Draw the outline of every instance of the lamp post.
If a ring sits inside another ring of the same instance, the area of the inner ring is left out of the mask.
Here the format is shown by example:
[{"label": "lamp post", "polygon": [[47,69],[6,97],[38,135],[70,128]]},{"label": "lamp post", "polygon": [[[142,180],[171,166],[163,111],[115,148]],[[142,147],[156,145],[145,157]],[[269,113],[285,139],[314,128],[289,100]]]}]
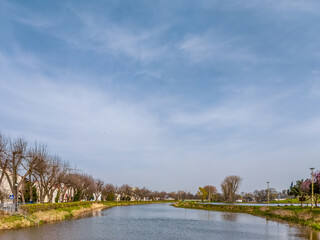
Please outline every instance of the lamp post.
[{"label": "lamp post", "polygon": [[17,211],[18,205],[17,207],[18,203],[18,184],[19,183],[15,182],[15,191],[16,189],[15,194],[17,196],[14,197],[15,205],[15,211]]},{"label": "lamp post", "polygon": [[269,182],[267,182],[267,205],[269,208]]},{"label": "lamp post", "polygon": [[314,168],[310,168],[311,172],[312,182],[311,181],[312,189],[311,204],[312,209],[313,209],[314,201],[314,182],[313,177],[314,179],[313,172]]}]

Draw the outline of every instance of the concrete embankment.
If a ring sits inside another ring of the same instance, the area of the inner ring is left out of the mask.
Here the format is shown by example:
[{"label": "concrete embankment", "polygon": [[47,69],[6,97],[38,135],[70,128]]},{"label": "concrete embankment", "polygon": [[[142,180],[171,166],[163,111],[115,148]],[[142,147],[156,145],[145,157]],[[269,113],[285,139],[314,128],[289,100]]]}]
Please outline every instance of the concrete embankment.
[{"label": "concrete embankment", "polygon": [[266,218],[272,220],[283,222],[290,224],[296,224],[311,227],[316,230],[320,230],[320,208],[314,208],[312,211],[311,207],[289,206],[282,207],[274,206],[266,207],[268,206],[255,206],[233,205],[223,205],[205,204],[190,202],[181,202],[174,204],[175,207],[196,209],[214,211],[228,212],[241,213],[245,213]]}]

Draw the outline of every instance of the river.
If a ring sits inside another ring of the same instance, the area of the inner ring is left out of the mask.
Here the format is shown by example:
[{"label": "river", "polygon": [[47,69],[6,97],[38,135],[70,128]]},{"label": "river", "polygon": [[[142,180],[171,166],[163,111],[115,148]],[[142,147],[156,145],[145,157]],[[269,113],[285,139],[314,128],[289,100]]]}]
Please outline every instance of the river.
[{"label": "river", "polygon": [[52,224],[45,224],[38,227],[33,227],[16,230],[11,230],[0,232],[0,239],[9,240],[39,239],[54,240],[60,239],[67,240],[97,239],[138,240],[146,239],[150,240],[181,239],[199,239],[204,240],[208,239],[221,240],[275,240],[302,239],[319,240],[320,236],[319,232],[313,231],[308,228],[298,227],[293,227],[273,221],[269,221],[263,218],[252,216],[247,214],[219,212],[189,209],[174,208],[168,204],[153,204],[149,205],[139,205],[115,207],[101,211],[97,211],[80,219],[68,220]]}]

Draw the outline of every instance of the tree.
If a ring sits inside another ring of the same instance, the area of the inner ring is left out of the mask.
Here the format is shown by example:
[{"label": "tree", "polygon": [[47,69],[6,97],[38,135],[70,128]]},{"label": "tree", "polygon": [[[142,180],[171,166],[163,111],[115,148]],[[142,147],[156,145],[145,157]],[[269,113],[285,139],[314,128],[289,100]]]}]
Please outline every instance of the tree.
[{"label": "tree", "polygon": [[[17,139],[8,141],[9,144],[6,146],[4,146],[6,151],[4,155],[4,159],[0,160],[0,167],[5,176],[7,180],[12,193],[16,196],[19,188],[23,185],[25,179],[29,172],[24,164],[25,162],[26,156],[27,142],[22,138],[17,138]],[[18,199],[18,195],[14,199],[14,203],[17,207]]]},{"label": "tree", "polygon": [[0,167],[1,171],[0,180],[0,187],[4,179],[5,175],[5,171],[7,170],[8,162],[8,140],[0,131]]},{"label": "tree", "polygon": [[118,190],[118,192],[120,195],[121,200],[129,201],[131,198],[132,192],[132,188],[127,184],[123,184],[125,185],[120,186]]},{"label": "tree", "polygon": [[216,187],[208,185],[204,187],[208,193],[208,200],[211,201],[213,200],[214,193],[215,194],[217,193],[217,191]]},{"label": "tree", "polygon": [[243,193],[242,196],[243,201],[248,202],[252,201],[256,198],[255,197],[253,193]]},{"label": "tree", "polygon": [[101,179],[98,179],[94,180],[94,192],[95,200],[98,201],[99,196],[101,196],[102,191],[104,183]]},{"label": "tree", "polygon": [[[314,194],[315,206],[317,207],[318,202],[320,197],[320,172],[318,171],[317,170],[314,174]],[[311,183],[309,186],[309,192],[311,193],[309,193],[311,196],[312,188]]]},{"label": "tree", "polygon": [[292,183],[288,191],[288,195],[294,196],[295,197],[299,197],[299,200],[301,204],[301,208],[304,201],[306,201],[306,196],[308,195],[309,191],[309,183],[301,179],[302,180],[297,180],[295,185]]},{"label": "tree", "polygon": [[235,199],[236,193],[238,190],[240,186],[240,184],[242,180],[239,176],[232,175],[225,178],[223,182],[221,184],[222,193],[224,197],[224,200],[228,202],[235,202]]},{"label": "tree", "polygon": [[60,157],[59,157],[55,155],[51,156],[46,154],[42,156],[40,160],[35,167],[35,172],[34,176],[36,179],[38,184],[39,190],[39,198],[41,203],[43,203],[45,199],[45,197],[47,197],[49,202],[52,202],[53,195],[54,191],[58,190],[59,181],[59,177],[61,172],[62,164]]},{"label": "tree", "polygon": [[[264,190],[255,190],[253,194],[255,199],[259,202],[263,201],[267,201],[268,199],[268,190],[266,189],[262,189]],[[270,188],[269,191],[269,200],[273,200],[277,198],[278,194],[278,193],[274,188]]]},{"label": "tree", "polygon": [[200,198],[201,198],[202,202],[207,198],[208,193],[205,188],[199,187],[199,189],[197,193]]},{"label": "tree", "polygon": [[115,199],[115,195],[116,189],[113,184],[107,184],[103,186],[102,191],[102,197],[103,201],[113,201]]},{"label": "tree", "polygon": [[[38,197],[37,193],[37,189],[36,188],[30,181],[26,181],[25,184],[25,190],[24,193],[23,191],[24,199],[28,200],[35,202],[37,202]],[[31,187],[31,192],[30,189],[30,185]]]},{"label": "tree", "polygon": [[[37,173],[35,173],[35,169],[39,163],[40,165],[42,160],[43,161],[47,156],[47,148],[45,145],[39,144],[35,142],[34,146],[28,150],[27,155],[27,167],[29,172],[28,173],[28,184],[25,188],[26,191],[32,192],[34,187],[35,179],[34,175]],[[34,194],[27,194],[28,198],[24,198],[31,202],[35,202],[38,200],[33,198]]]}]

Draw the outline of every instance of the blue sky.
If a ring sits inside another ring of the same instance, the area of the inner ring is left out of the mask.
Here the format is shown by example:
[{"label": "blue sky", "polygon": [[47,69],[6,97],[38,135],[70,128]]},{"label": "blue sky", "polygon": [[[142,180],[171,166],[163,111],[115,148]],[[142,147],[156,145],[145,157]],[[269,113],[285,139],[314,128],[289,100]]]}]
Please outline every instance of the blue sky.
[{"label": "blue sky", "polygon": [[265,182],[270,181],[270,186],[281,190],[288,187],[293,180],[308,177],[310,166],[319,169],[320,141],[320,2],[308,0],[259,0],[136,1],[15,1],[0,0],[0,130],[13,137],[23,136],[29,140],[46,143],[52,151],[79,168],[106,181],[119,185],[125,183],[160,190],[189,190],[195,192],[198,186],[209,184],[219,187],[224,177],[235,174],[244,178],[240,191],[250,191],[267,187]]}]

